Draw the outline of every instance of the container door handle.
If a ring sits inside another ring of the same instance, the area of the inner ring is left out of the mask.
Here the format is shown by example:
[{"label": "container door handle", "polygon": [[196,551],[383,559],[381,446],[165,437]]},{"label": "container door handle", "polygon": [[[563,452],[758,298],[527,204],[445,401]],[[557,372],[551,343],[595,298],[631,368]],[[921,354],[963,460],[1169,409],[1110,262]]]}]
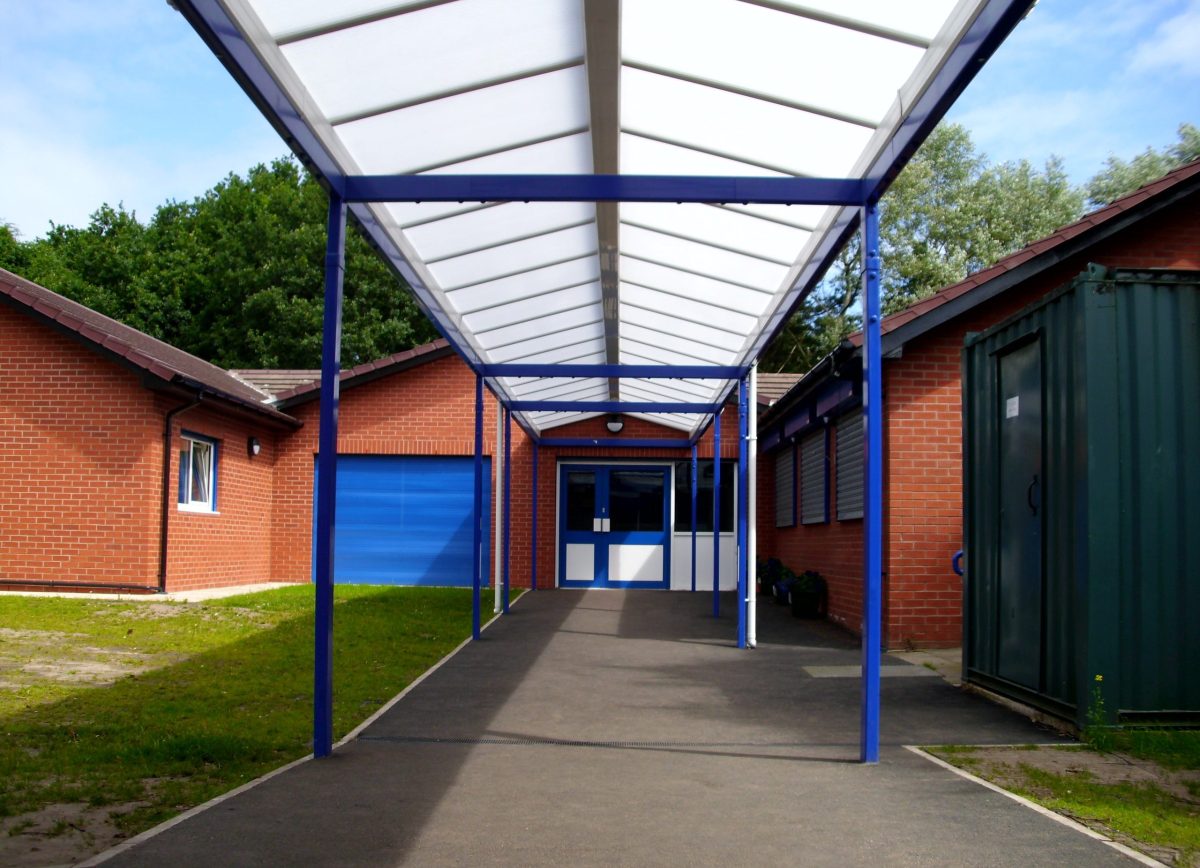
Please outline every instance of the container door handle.
[{"label": "container door handle", "polygon": [[1035,490],[1038,486],[1038,475],[1034,473],[1032,480],[1027,489],[1027,503],[1032,515],[1037,515],[1038,511],[1038,505],[1034,501],[1034,494]]}]

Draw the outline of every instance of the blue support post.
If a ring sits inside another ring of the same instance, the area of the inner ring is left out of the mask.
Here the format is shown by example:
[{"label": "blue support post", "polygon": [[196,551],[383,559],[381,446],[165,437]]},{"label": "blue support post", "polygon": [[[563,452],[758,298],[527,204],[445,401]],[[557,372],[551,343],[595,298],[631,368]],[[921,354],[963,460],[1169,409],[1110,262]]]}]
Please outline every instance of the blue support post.
[{"label": "blue support post", "polygon": [[691,591],[695,593],[697,582],[697,514],[698,464],[698,448],[696,444],[691,445],[691,484],[690,488],[691,504]]},{"label": "blue support post", "polygon": [[537,591],[537,534],[538,500],[539,447],[535,440],[533,446],[533,456],[531,510],[531,543],[530,547],[531,567],[531,591]]},{"label": "blue support post", "polygon": [[476,376],[475,412],[473,532],[472,617],[472,635],[475,640],[480,639],[480,597],[482,570],[483,472],[482,466],[483,436],[483,393],[484,385],[482,376]]},{"label": "blue support post", "polygon": [[745,377],[739,381],[739,421],[737,535],[738,583],[737,590],[738,612],[737,635],[737,648],[747,648],[748,585],[749,571],[747,558],[748,528],[748,423],[749,404],[748,399],[749,379]]},{"label": "blue support post", "polygon": [[721,516],[720,505],[721,429],[720,412],[714,417],[713,500],[713,585],[712,592],[713,618],[719,617],[720,613],[719,583],[720,573],[720,538]]},{"label": "blue support post", "polygon": [[331,754],[333,741],[333,593],[334,545],[337,467],[337,436],[340,383],[340,346],[341,342],[346,204],[336,193],[330,191],[325,262],[324,313],[320,397],[320,419],[317,469],[318,473],[314,581],[315,589],[313,754],[317,759]]},{"label": "blue support post", "polygon": [[504,492],[503,565],[502,600],[502,612],[507,614],[509,610],[509,601],[511,550],[511,455],[512,433],[512,412],[504,407]]},{"label": "blue support post", "polygon": [[881,601],[883,490],[883,458],[882,429],[883,425],[880,288],[879,221],[877,203],[867,203],[863,209],[863,316],[864,330],[863,381],[865,471],[863,623],[862,646],[862,690],[861,760],[865,763],[877,763],[879,759],[880,712]]}]

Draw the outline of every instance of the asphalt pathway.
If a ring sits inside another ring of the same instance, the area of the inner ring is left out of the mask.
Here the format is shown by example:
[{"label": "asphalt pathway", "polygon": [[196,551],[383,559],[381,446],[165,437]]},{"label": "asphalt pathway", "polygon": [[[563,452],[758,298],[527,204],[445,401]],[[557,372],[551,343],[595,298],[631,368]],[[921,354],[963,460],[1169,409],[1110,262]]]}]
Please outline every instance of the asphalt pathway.
[{"label": "asphalt pathway", "polygon": [[826,623],[798,621],[768,602],[761,603],[759,648],[748,651],[734,648],[732,617],[712,618],[710,597],[703,594],[561,590],[531,594],[330,759],[303,763],[126,850],[104,864],[112,866],[296,866],[497,865],[627,866],[1084,865],[1094,868],[1133,864],[1110,848],[904,750],[906,744],[1053,742],[1057,736],[907,663],[887,658],[882,681],[882,759],[874,767],[857,764],[860,691],[857,642]]}]

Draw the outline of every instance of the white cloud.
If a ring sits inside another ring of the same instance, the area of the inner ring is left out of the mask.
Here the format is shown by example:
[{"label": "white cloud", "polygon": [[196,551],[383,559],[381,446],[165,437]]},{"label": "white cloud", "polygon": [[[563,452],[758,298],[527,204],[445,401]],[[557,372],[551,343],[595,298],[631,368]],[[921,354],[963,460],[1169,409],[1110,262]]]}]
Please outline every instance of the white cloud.
[{"label": "white cloud", "polygon": [[25,239],[40,236],[54,223],[82,226],[100,205],[122,203],[146,222],[167,199],[187,200],[204,192],[231,171],[244,172],[248,167],[284,153],[286,148],[182,19],[162,1],[147,9],[146,2],[35,4],[0,0],[0,50],[7,60],[0,68],[0,116],[5,119],[5,133],[0,138],[0,221],[14,224]]},{"label": "white cloud", "polygon": [[[1193,0],[1183,11],[1159,25],[1151,38],[1139,44],[1133,52],[1130,67],[1131,71],[1147,74],[1162,73],[1171,73],[1191,78],[1200,78],[1200,0]],[[1193,112],[1199,106],[1193,105]]]}]

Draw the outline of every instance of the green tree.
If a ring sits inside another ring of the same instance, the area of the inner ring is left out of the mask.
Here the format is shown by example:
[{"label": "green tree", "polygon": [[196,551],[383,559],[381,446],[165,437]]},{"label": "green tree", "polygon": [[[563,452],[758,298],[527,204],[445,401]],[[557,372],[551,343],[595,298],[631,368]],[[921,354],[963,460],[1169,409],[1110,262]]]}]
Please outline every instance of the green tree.
[{"label": "green tree", "polygon": [[[976,150],[968,132],[956,123],[938,126],[889,189],[880,204],[883,307],[887,314],[899,310],[985,267],[1005,255],[1081,216],[1083,195],[1069,183],[1060,161],[1052,157],[1040,171],[1026,161],[992,165]],[[842,252],[823,281],[798,310],[764,356],[763,370],[807,370],[861,324],[858,310],[861,281],[860,250],[857,234]]]},{"label": "green tree", "polygon": [[1105,167],[1087,182],[1085,189],[1089,205],[1094,208],[1101,207],[1131,192],[1182,165],[1200,159],[1200,129],[1189,123],[1183,123],[1177,128],[1178,141],[1160,151],[1150,147],[1127,162],[1111,154],[1106,161]]},{"label": "green tree", "polygon": [[[159,207],[147,226],[121,207],[101,206],[84,229],[54,225],[47,237],[25,244],[0,234],[0,264],[43,285],[223,367],[317,367],[320,360],[327,197],[317,182],[290,159],[279,159],[268,166],[258,165],[243,176],[232,174],[192,202],[169,202]],[[348,366],[383,356],[433,338],[436,334],[403,285],[356,230],[347,232],[343,344],[343,360]]]}]

